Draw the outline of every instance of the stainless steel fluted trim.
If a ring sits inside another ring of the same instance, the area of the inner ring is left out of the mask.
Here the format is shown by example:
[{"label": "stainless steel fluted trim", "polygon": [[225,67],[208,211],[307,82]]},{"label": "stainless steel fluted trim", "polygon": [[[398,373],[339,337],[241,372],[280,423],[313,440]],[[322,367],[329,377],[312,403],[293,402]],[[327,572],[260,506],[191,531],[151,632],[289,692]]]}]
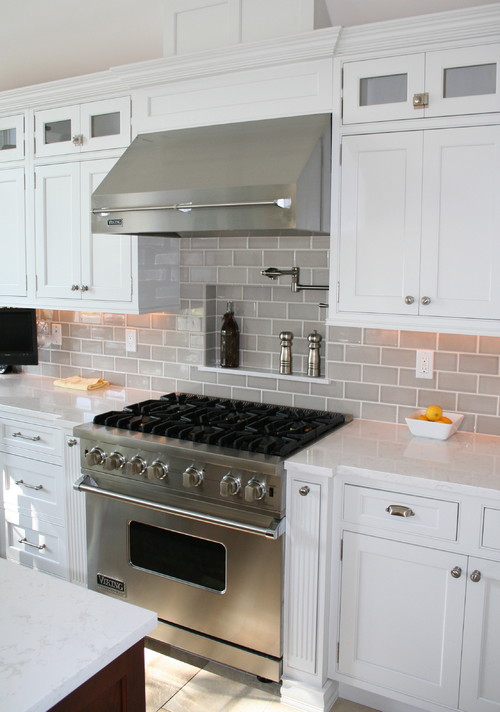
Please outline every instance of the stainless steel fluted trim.
[{"label": "stainless steel fluted trim", "polygon": [[258,535],[273,539],[279,538],[283,532],[283,520],[279,520],[273,519],[268,527],[262,527],[247,523],[239,522],[225,518],[163,504],[112,491],[98,487],[89,485],[84,483],[86,476],[76,481],[73,487],[77,490],[110,498],[129,503],[147,507],[151,509],[168,513],[178,516],[206,523],[214,524],[239,531]]},{"label": "stainless steel fluted trim", "polygon": [[162,210],[176,210],[182,212],[188,212],[193,209],[210,208],[246,207],[261,206],[275,206],[284,209],[290,209],[292,200],[289,198],[274,199],[276,200],[264,201],[230,202],[222,203],[181,203],[165,205],[148,206],[101,208],[96,208],[92,209],[92,214],[101,215],[109,213],[128,212],[138,212]]}]

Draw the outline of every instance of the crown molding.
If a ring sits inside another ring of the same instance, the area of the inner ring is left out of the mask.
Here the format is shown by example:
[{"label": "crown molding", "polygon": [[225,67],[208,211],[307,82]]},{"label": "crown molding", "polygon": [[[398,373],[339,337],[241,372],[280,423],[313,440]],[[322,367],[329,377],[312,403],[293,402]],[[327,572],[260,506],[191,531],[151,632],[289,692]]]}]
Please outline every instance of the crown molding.
[{"label": "crown molding", "polygon": [[471,8],[430,14],[401,19],[343,28],[335,52],[336,56],[385,52],[396,53],[445,46],[449,43],[465,45],[475,43],[500,41],[500,3]]},{"label": "crown molding", "polygon": [[294,36],[228,47],[186,55],[175,56],[112,68],[112,72],[131,88],[136,88],[186,79],[192,79],[277,65],[326,58],[332,59],[341,31],[341,27],[320,29]]}]

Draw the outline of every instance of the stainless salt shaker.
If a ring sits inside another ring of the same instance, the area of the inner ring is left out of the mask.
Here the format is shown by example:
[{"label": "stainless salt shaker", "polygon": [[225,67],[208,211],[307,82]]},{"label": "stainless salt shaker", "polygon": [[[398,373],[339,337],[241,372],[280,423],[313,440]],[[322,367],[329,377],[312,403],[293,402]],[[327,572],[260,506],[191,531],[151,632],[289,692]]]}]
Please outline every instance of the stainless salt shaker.
[{"label": "stainless salt shaker", "polygon": [[322,339],[321,335],[315,330],[314,332],[308,335],[309,349],[307,375],[310,377],[320,377],[320,343]]},{"label": "stainless salt shaker", "polygon": [[292,374],[292,352],[291,348],[293,337],[293,333],[289,331],[282,331],[279,335],[281,344],[280,355],[280,374]]}]

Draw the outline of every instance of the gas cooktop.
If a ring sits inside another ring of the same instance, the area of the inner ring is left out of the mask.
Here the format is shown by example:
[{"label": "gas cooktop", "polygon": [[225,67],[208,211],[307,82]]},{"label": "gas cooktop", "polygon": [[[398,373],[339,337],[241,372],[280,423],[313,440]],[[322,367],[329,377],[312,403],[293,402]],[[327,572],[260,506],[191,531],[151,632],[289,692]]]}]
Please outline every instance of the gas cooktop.
[{"label": "gas cooktop", "polygon": [[252,402],[188,394],[170,393],[160,397],[127,406],[121,411],[111,411],[95,416],[94,424],[131,431],[245,451],[284,457],[298,450],[350,420],[350,416],[339,413],[256,403]]}]

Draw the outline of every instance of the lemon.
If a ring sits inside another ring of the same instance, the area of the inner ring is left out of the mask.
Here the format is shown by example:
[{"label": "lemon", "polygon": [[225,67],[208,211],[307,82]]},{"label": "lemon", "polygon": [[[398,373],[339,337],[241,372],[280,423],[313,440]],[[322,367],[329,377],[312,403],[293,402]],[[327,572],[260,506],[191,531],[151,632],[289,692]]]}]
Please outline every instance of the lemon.
[{"label": "lemon", "polygon": [[426,410],[425,414],[428,420],[433,421],[437,421],[443,417],[443,412],[441,407],[437,405],[431,405]]}]

